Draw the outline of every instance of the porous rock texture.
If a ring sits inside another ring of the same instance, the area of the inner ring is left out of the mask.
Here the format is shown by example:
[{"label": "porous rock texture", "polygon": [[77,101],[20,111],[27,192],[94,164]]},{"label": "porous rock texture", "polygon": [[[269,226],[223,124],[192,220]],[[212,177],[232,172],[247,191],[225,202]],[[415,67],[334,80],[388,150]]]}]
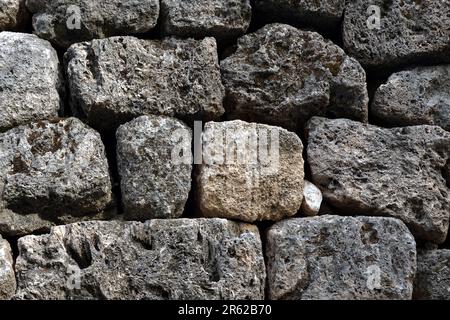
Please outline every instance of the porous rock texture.
[{"label": "porous rock texture", "polygon": [[[415,0],[374,0],[369,2],[365,0],[355,0],[347,3],[343,25],[343,37],[345,50],[363,65],[373,70],[388,70],[415,63],[437,63],[450,62],[450,7],[447,1],[423,0],[419,1]],[[374,12],[369,10],[370,5],[378,6],[380,15],[380,28],[369,27],[374,17]]]},{"label": "porous rock texture", "polygon": [[68,80],[70,89],[72,108],[75,114],[84,119],[95,128],[106,131],[113,130],[118,126],[138,116],[150,114],[173,116],[188,120],[198,117],[213,119],[221,116],[224,112],[222,104],[223,94],[223,87],[221,83],[215,38],[206,38],[198,41],[192,39],[180,40],[169,38],[161,41],[153,40],[142,40],[132,37],[113,37],[74,45],[70,47],[66,54]]},{"label": "porous rock texture", "polygon": [[159,0],[141,0],[137,1],[109,0],[94,1],[90,0],[26,0],[27,9],[33,14],[33,24],[34,32],[42,38],[49,40],[58,46],[67,48],[72,44],[77,42],[88,41],[97,38],[103,38],[117,35],[146,33],[155,27],[159,16]]},{"label": "porous rock texture", "polygon": [[21,33],[9,32],[0,32],[0,131],[35,120],[42,120],[51,117],[57,117],[61,104],[61,99],[59,93],[62,89],[62,79],[57,54],[48,41],[43,40],[34,35]]},{"label": "porous rock texture", "polygon": [[446,249],[439,250],[419,251],[417,258],[417,274],[415,279],[414,292],[414,299],[431,300],[450,300],[450,250]]},{"label": "porous rock texture", "polygon": [[296,214],[301,206],[303,198],[304,175],[303,146],[299,137],[293,133],[281,128],[261,124],[251,123],[236,120],[225,122],[207,122],[203,132],[203,164],[198,167],[197,178],[198,202],[201,213],[208,217],[220,217],[251,222],[263,220],[279,220]]},{"label": "porous rock texture", "polygon": [[161,17],[163,25],[164,33],[168,35],[174,35],[182,37],[193,37],[197,38],[208,37],[214,37],[220,40],[229,41],[244,34],[249,26],[252,14],[251,11],[250,0],[161,0]]},{"label": "porous rock texture", "polygon": [[18,284],[16,299],[264,299],[265,270],[261,242],[258,230],[255,226],[218,219],[167,219],[165,220],[151,220],[145,223],[132,222],[128,223],[114,222],[90,222],[54,227],[49,235],[22,237],[18,244],[20,253],[16,265]]},{"label": "porous rock texture", "polygon": [[8,241],[4,240],[0,234],[0,300],[4,300],[12,298],[15,292],[16,288],[16,282],[14,269],[13,264],[13,258],[11,248]]},{"label": "porous rock texture", "polygon": [[421,124],[436,125],[440,126],[450,132],[450,65],[441,65],[443,66],[420,67],[396,73],[390,76],[386,84],[381,85],[375,94],[374,100],[371,107],[371,113],[377,120],[385,124],[396,126],[421,125]]},{"label": "porous rock texture", "polygon": [[326,215],[318,217],[285,220],[272,226],[267,233],[267,247],[269,299],[313,300],[324,299],[350,300],[367,299],[411,299],[413,288],[413,281],[416,269],[416,245],[413,237],[401,221],[393,218],[379,217],[343,217]]},{"label": "porous rock texture", "polygon": [[19,30],[25,27],[29,14],[26,9],[25,4],[25,0],[0,0],[0,31],[8,31]]},{"label": "porous rock texture", "polygon": [[368,98],[365,72],[357,61],[347,56],[343,50],[317,33],[308,31],[303,31],[285,24],[270,24],[253,33],[239,38],[236,52],[221,62],[222,79],[226,90],[225,105],[229,119],[239,119],[281,126],[290,130],[301,128],[312,115],[327,115],[333,117],[343,117],[367,122],[368,112]]},{"label": "porous rock texture", "polygon": [[111,184],[107,161],[99,134],[89,128],[76,118],[71,118],[64,120],[41,121],[12,129],[0,135],[0,233],[14,236],[27,234],[37,231],[43,231],[53,224],[69,223],[78,219],[86,219],[105,210],[112,203]]},{"label": "porous rock texture", "polygon": [[123,204],[126,218],[144,220],[152,218],[177,218],[182,215],[191,187],[192,161],[191,148],[192,136],[191,129],[180,121],[172,118],[157,116],[142,116],[120,127],[117,132],[117,146],[119,171],[121,178],[121,187]]},{"label": "porous rock texture", "polygon": [[438,126],[417,126],[388,129],[381,128],[345,119],[331,120],[315,116],[308,125],[308,142],[307,157],[311,170],[313,182],[322,190],[324,197],[329,203],[348,214],[385,215],[395,217],[404,221],[416,237],[436,243],[444,242],[448,232],[450,209],[450,195],[443,173],[450,158],[450,134]]},{"label": "porous rock texture", "polygon": [[334,31],[334,28],[338,28],[344,12],[345,4],[345,0],[323,0],[319,1],[315,0],[255,0],[254,3],[255,12],[264,19],[269,21],[288,22],[298,25],[307,26],[312,26],[316,29],[322,30],[326,32]]}]

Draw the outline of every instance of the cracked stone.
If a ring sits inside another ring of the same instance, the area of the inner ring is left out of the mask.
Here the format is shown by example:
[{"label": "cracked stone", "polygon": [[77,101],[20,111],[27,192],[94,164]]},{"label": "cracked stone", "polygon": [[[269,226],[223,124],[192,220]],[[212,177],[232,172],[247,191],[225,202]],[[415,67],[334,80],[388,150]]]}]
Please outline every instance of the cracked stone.
[{"label": "cracked stone", "polygon": [[264,299],[265,269],[261,243],[258,230],[255,226],[218,219],[165,219],[163,220],[151,220],[145,223],[131,222],[90,222],[54,227],[49,235],[23,237],[18,241],[19,253],[16,264],[18,287],[15,299],[130,299],[134,300],[149,299],[226,299]]}]

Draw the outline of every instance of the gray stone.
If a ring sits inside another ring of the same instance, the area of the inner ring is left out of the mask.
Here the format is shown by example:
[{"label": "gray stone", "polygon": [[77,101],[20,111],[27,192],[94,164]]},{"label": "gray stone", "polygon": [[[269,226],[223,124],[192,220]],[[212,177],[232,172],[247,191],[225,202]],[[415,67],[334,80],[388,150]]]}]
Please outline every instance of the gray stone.
[{"label": "gray stone", "polygon": [[252,14],[250,4],[250,0],[161,0],[161,11],[164,33],[184,37],[193,37],[197,38],[208,37],[214,37],[219,40],[223,40],[228,41],[244,34],[249,26]]},{"label": "gray stone", "polygon": [[417,258],[417,272],[414,284],[414,299],[429,300],[450,300],[450,250],[442,249],[444,250],[419,251]]},{"label": "gray stone", "polygon": [[19,240],[19,256],[16,263],[18,283],[17,299],[194,299],[264,299],[265,271],[263,255],[258,229],[254,226],[218,219],[182,219],[166,220],[150,220],[145,223],[91,222],[54,227],[49,235],[24,237]]},{"label": "gray stone", "polygon": [[450,206],[450,194],[443,176],[443,171],[450,156],[450,134],[439,127],[426,125],[401,128],[385,129],[344,119],[332,120],[315,117],[310,122],[308,128],[308,146],[307,155],[311,170],[313,182],[322,190],[325,200],[344,213],[391,216],[403,220],[415,236],[423,240],[439,243],[445,242],[449,224]]},{"label": "gray stone", "polygon": [[412,299],[413,283],[416,267],[416,245],[412,235],[401,221],[393,218],[375,217],[355,217],[321,216],[322,217],[299,218],[282,221],[271,227],[267,234],[267,245],[266,252],[268,260],[267,273],[270,299],[313,300],[329,299],[334,300],[387,299]]},{"label": "gray stone", "polygon": [[381,122],[388,125],[397,126],[419,125],[424,124],[440,126],[450,132],[450,65],[443,66],[422,67],[400,72],[394,74],[388,79],[387,83],[380,86],[375,95],[371,110],[372,115]]},{"label": "gray stone", "polygon": [[222,77],[226,92],[225,106],[229,118],[282,126],[289,130],[295,130],[302,127],[312,115],[328,115],[334,117],[344,117],[367,122],[368,112],[368,98],[365,72],[356,60],[347,57],[343,50],[317,33],[299,30],[291,26],[280,24],[270,24],[254,33],[245,35],[239,39],[237,51],[232,55],[221,62]]},{"label": "gray stone", "polygon": [[[433,63],[450,62],[450,7],[447,1],[386,0],[374,0],[369,2],[365,0],[354,0],[346,6],[343,27],[343,38],[346,51],[363,65],[374,70],[385,70],[399,67],[410,64],[423,63]],[[377,5],[380,9],[380,29],[373,28],[373,16],[374,12],[369,10],[369,5]]]},{"label": "gray stone", "polygon": [[13,260],[11,248],[8,242],[0,236],[0,300],[4,300],[11,299],[15,293],[16,287],[16,282],[13,264]]},{"label": "gray stone", "polygon": [[42,121],[14,128],[0,135],[0,233],[11,235],[21,235],[45,229],[55,223],[59,224],[86,218],[101,212],[106,209],[112,203],[111,184],[107,161],[100,135],[75,118],[71,118],[64,120]]},{"label": "gray stone", "polygon": [[103,130],[113,130],[119,125],[141,115],[153,114],[179,117],[188,120],[198,117],[213,119],[221,116],[224,112],[222,104],[223,94],[223,87],[221,83],[215,38],[206,38],[200,41],[191,39],[179,40],[171,38],[162,41],[141,40],[131,37],[114,37],[73,45],[66,54],[68,79],[71,93],[72,107],[75,113],[96,128]]},{"label": "gray stone", "polygon": [[25,6],[25,0],[0,0],[0,31],[7,31],[18,30],[23,29],[28,21],[29,14]]},{"label": "gray stone", "polygon": [[57,117],[62,102],[59,95],[62,80],[57,53],[51,46],[49,42],[30,34],[7,32],[0,32],[0,131],[36,120],[41,120],[52,117]]},{"label": "gray stone", "polygon": [[282,128],[236,120],[227,122],[212,122],[206,123],[203,135],[203,163],[199,168],[196,176],[198,189],[197,194],[200,210],[204,216],[236,219],[248,222],[263,220],[279,220],[296,214],[301,206],[303,198],[304,174],[304,162],[302,156],[303,146],[299,136]]},{"label": "gray stone", "polygon": [[119,35],[146,33],[155,27],[157,23],[160,8],[158,0],[134,0],[130,1],[116,0],[104,0],[100,1],[84,0],[54,0],[50,1],[42,0],[27,0],[26,4],[29,10],[33,15],[33,25],[35,33],[42,38],[49,40],[61,47],[68,47],[73,43]]},{"label": "gray stone", "polygon": [[131,219],[145,220],[151,218],[176,218],[181,216],[191,188],[192,162],[191,148],[192,138],[191,129],[180,121],[172,118],[156,116],[142,116],[120,127],[117,132],[117,153],[123,203],[126,218]]},{"label": "gray stone", "polygon": [[255,0],[254,8],[258,16],[263,17],[269,21],[288,22],[293,23],[296,25],[311,26],[318,30],[322,30],[326,32],[334,32],[340,25],[345,6],[345,0],[323,0],[319,1],[315,0]]}]

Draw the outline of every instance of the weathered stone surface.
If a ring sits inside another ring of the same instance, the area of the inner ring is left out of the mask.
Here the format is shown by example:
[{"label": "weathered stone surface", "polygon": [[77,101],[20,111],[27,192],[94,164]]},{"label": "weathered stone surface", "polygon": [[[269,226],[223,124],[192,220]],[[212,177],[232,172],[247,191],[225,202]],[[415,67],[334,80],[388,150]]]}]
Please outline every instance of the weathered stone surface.
[{"label": "weathered stone surface", "polygon": [[131,37],[115,37],[72,45],[66,54],[68,78],[74,112],[96,128],[110,130],[138,116],[149,114],[173,116],[188,120],[200,116],[206,119],[214,119],[223,114],[223,87],[220,79],[216,43],[213,38],[206,38],[200,41],[192,40],[178,40],[171,38],[161,41],[141,40]]},{"label": "weathered stone surface", "polygon": [[432,299],[437,300],[450,300],[450,250],[446,250],[419,251],[417,257],[417,272],[414,284],[414,299],[421,299],[428,300]]},{"label": "weathered stone surface", "polygon": [[54,223],[65,223],[101,212],[112,202],[111,187],[108,166],[102,142],[98,133],[84,125],[80,120],[73,118],[64,120],[42,121],[14,128],[0,135],[0,230],[1,234],[20,235],[47,228]]},{"label": "weathered stone surface", "polygon": [[354,217],[322,216],[318,217],[290,219],[277,223],[269,229],[267,236],[267,245],[269,298],[274,299],[405,299],[411,299],[416,265],[416,251],[414,238],[402,222],[394,218],[374,217]]},{"label": "weathered stone surface", "polygon": [[[369,3],[365,0],[356,0],[346,6],[343,28],[343,38],[346,51],[364,65],[373,69],[387,69],[415,63],[431,63],[450,62],[450,7],[447,1],[426,0],[422,1],[410,0],[374,0]],[[372,22],[373,11],[368,11],[371,4],[379,7],[381,19],[379,29],[369,28],[368,21]]]},{"label": "weathered stone surface", "polygon": [[72,44],[77,42],[88,41],[97,38],[102,38],[119,35],[132,34],[138,34],[147,32],[154,28],[157,22],[160,8],[158,0],[144,0],[134,1],[112,0],[93,1],[91,0],[55,0],[51,1],[41,0],[27,0],[26,3],[28,8],[33,15],[33,26],[36,34],[62,47],[68,47]]},{"label": "weathered stone surface", "polygon": [[348,214],[385,215],[402,219],[418,238],[442,244],[448,232],[450,209],[450,194],[443,175],[443,171],[450,156],[450,134],[437,126],[417,126],[401,128],[385,129],[344,119],[332,120],[316,117],[310,121],[308,128],[308,158],[314,183],[322,190],[325,199],[332,205]]},{"label": "weathered stone surface", "polygon": [[331,32],[338,28],[340,24],[345,6],[345,0],[323,0],[319,1],[315,0],[255,0],[254,7],[257,15],[264,17],[267,21],[289,22],[304,26],[311,26],[317,29]]},{"label": "weathered stone surface", "polygon": [[250,222],[261,220],[278,220],[290,216],[295,215],[301,206],[303,198],[304,174],[304,162],[302,156],[303,145],[298,136],[293,133],[281,128],[237,120],[219,123],[215,122],[206,123],[203,135],[203,162],[197,173],[198,201],[200,209],[203,215],[209,217],[218,217],[234,219]]},{"label": "weathered stone surface", "polygon": [[16,288],[16,282],[15,275],[13,267],[13,261],[12,252],[9,243],[0,236],[0,300],[4,300],[12,298],[15,292]]},{"label": "weathered stone surface", "polygon": [[[192,140],[191,129],[180,121],[172,118],[156,116],[142,116],[120,127],[117,132],[117,147],[119,171],[121,178],[121,188],[125,214],[128,219],[134,219],[145,220],[151,218],[176,218],[181,216],[191,188],[192,162],[191,146]],[[183,150],[184,154],[180,155]]]},{"label": "weathered stone surface", "polygon": [[219,40],[230,40],[244,34],[249,26],[252,14],[249,0],[161,0],[161,11],[163,27],[166,34],[184,37],[193,37],[197,38],[208,37],[214,37]]},{"label": "weathered stone surface", "polygon": [[0,31],[5,31],[18,30],[23,28],[27,22],[29,17],[29,14],[25,6],[25,0],[0,0]]},{"label": "weathered stone surface", "polygon": [[450,132],[450,65],[442,65],[444,66],[421,67],[393,74],[388,80],[386,84],[380,86],[375,95],[371,110],[372,115],[377,119],[388,125],[398,126],[419,125],[423,124],[436,125],[440,126]]},{"label": "weathered stone surface", "polygon": [[356,60],[346,56],[343,50],[317,33],[299,30],[291,26],[280,24],[270,24],[254,33],[239,38],[237,52],[221,62],[222,77],[226,92],[226,106],[228,118],[279,125],[291,130],[302,128],[305,122],[313,115],[328,115],[334,117],[346,117],[361,121],[367,121],[368,113],[368,99],[365,72]]},{"label": "weathered stone surface", "polygon": [[319,188],[318,188],[312,183],[306,180],[305,179],[305,183],[303,193],[304,196],[303,199],[302,207],[301,207],[303,215],[310,216],[314,216],[318,214],[321,207],[322,200],[323,198],[322,193]]},{"label": "weathered stone surface", "polygon": [[[219,219],[177,219],[175,220],[150,220],[144,224],[136,222],[123,223],[115,222],[87,222],[52,228],[51,235],[22,237],[18,243],[20,254],[16,263],[16,269],[18,280],[18,290],[15,298],[24,299],[264,299],[265,269],[259,233],[257,227]],[[71,285],[75,284],[76,274],[79,274],[79,289]]]},{"label": "weathered stone surface", "polygon": [[58,116],[61,102],[59,91],[61,87],[61,80],[57,53],[51,46],[49,42],[30,34],[7,32],[0,32],[0,131],[35,120],[40,120]]}]

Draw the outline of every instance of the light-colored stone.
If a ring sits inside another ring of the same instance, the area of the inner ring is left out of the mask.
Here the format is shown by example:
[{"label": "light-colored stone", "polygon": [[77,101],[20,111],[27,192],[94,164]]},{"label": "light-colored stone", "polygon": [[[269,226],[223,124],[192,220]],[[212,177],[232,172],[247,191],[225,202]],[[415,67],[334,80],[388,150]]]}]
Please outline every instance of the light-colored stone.
[{"label": "light-colored stone", "polygon": [[13,265],[13,260],[11,248],[8,242],[0,236],[0,300],[6,300],[12,298],[15,292],[16,288],[16,282],[14,270]]},{"label": "light-colored stone", "polygon": [[267,235],[268,281],[270,299],[317,300],[321,299],[344,300],[377,299],[412,299],[413,283],[416,267],[416,242],[406,226],[399,219],[380,217],[345,217],[327,216],[291,219],[279,222],[270,228]]},{"label": "light-colored stone", "polygon": [[108,208],[112,204],[111,184],[108,166],[103,144],[99,134],[75,118],[50,121],[41,121],[14,128],[0,135],[0,233],[11,235],[21,235],[37,231],[43,231],[53,224],[59,224],[90,218]]},{"label": "light-colored stone", "polygon": [[18,241],[19,255],[16,264],[18,287],[16,299],[199,299],[248,299],[259,300],[264,298],[265,269],[261,243],[258,230],[255,226],[233,222],[221,219],[181,219],[165,220],[152,220],[145,223],[95,222],[80,223],[64,226],[54,227],[49,235],[23,237]]},{"label": "light-colored stone", "polygon": [[33,15],[33,22],[34,32],[41,37],[51,41],[61,47],[68,47],[73,43],[119,35],[132,34],[140,34],[145,33],[151,30],[156,26],[159,15],[160,6],[158,0],[134,0],[130,1],[118,0],[50,0],[27,0],[26,3],[29,10]]},{"label": "light-colored stone", "polygon": [[319,188],[318,188],[312,183],[306,180],[305,179],[305,183],[303,193],[302,214],[308,216],[314,216],[318,214],[321,207],[323,197],[321,192]]},{"label": "light-colored stone", "polygon": [[116,129],[119,125],[127,122],[138,116],[150,114],[172,116],[188,121],[199,118],[206,120],[215,119],[223,115],[223,87],[221,83],[215,38],[178,40],[171,37],[162,41],[150,40],[140,40],[133,37],[114,37],[73,45],[66,54],[67,70],[73,112],[95,128],[107,131]]},{"label": "light-colored stone", "polygon": [[0,32],[0,131],[33,121],[56,117],[62,104],[59,93],[62,87],[62,78],[57,54],[48,41],[40,39],[35,35],[11,32]]},{"label": "light-colored stone", "polygon": [[181,216],[191,188],[192,162],[191,148],[192,144],[192,130],[180,121],[172,118],[157,116],[142,116],[120,127],[117,132],[117,147],[119,172],[121,177],[121,189],[126,219],[133,219],[144,220],[152,218],[177,218]]},{"label": "light-colored stone", "polygon": [[303,198],[304,174],[304,162],[302,156],[303,145],[299,137],[293,133],[281,128],[237,120],[235,121],[206,123],[203,134],[203,162],[197,173],[198,203],[203,216],[236,219],[249,222],[264,220],[279,220],[296,214],[301,206]]},{"label": "light-colored stone", "polygon": [[316,117],[310,121],[308,128],[308,146],[307,155],[314,184],[320,188],[323,193],[325,200],[345,214],[355,214],[391,216],[403,220],[417,238],[437,243],[444,243],[448,231],[450,211],[450,193],[443,174],[450,157],[450,133],[437,126],[417,126],[387,129],[343,119],[332,120]]},{"label": "light-colored stone", "polygon": [[245,35],[238,40],[237,49],[235,53],[221,61],[222,78],[226,91],[225,105],[228,119],[239,119],[252,122],[257,122],[280,126],[293,131],[303,128],[306,121],[313,115],[327,115],[331,117],[343,117],[366,122],[368,117],[368,97],[365,72],[357,61],[347,56],[342,49],[315,32],[303,31],[284,24],[269,24],[254,33]]}]

